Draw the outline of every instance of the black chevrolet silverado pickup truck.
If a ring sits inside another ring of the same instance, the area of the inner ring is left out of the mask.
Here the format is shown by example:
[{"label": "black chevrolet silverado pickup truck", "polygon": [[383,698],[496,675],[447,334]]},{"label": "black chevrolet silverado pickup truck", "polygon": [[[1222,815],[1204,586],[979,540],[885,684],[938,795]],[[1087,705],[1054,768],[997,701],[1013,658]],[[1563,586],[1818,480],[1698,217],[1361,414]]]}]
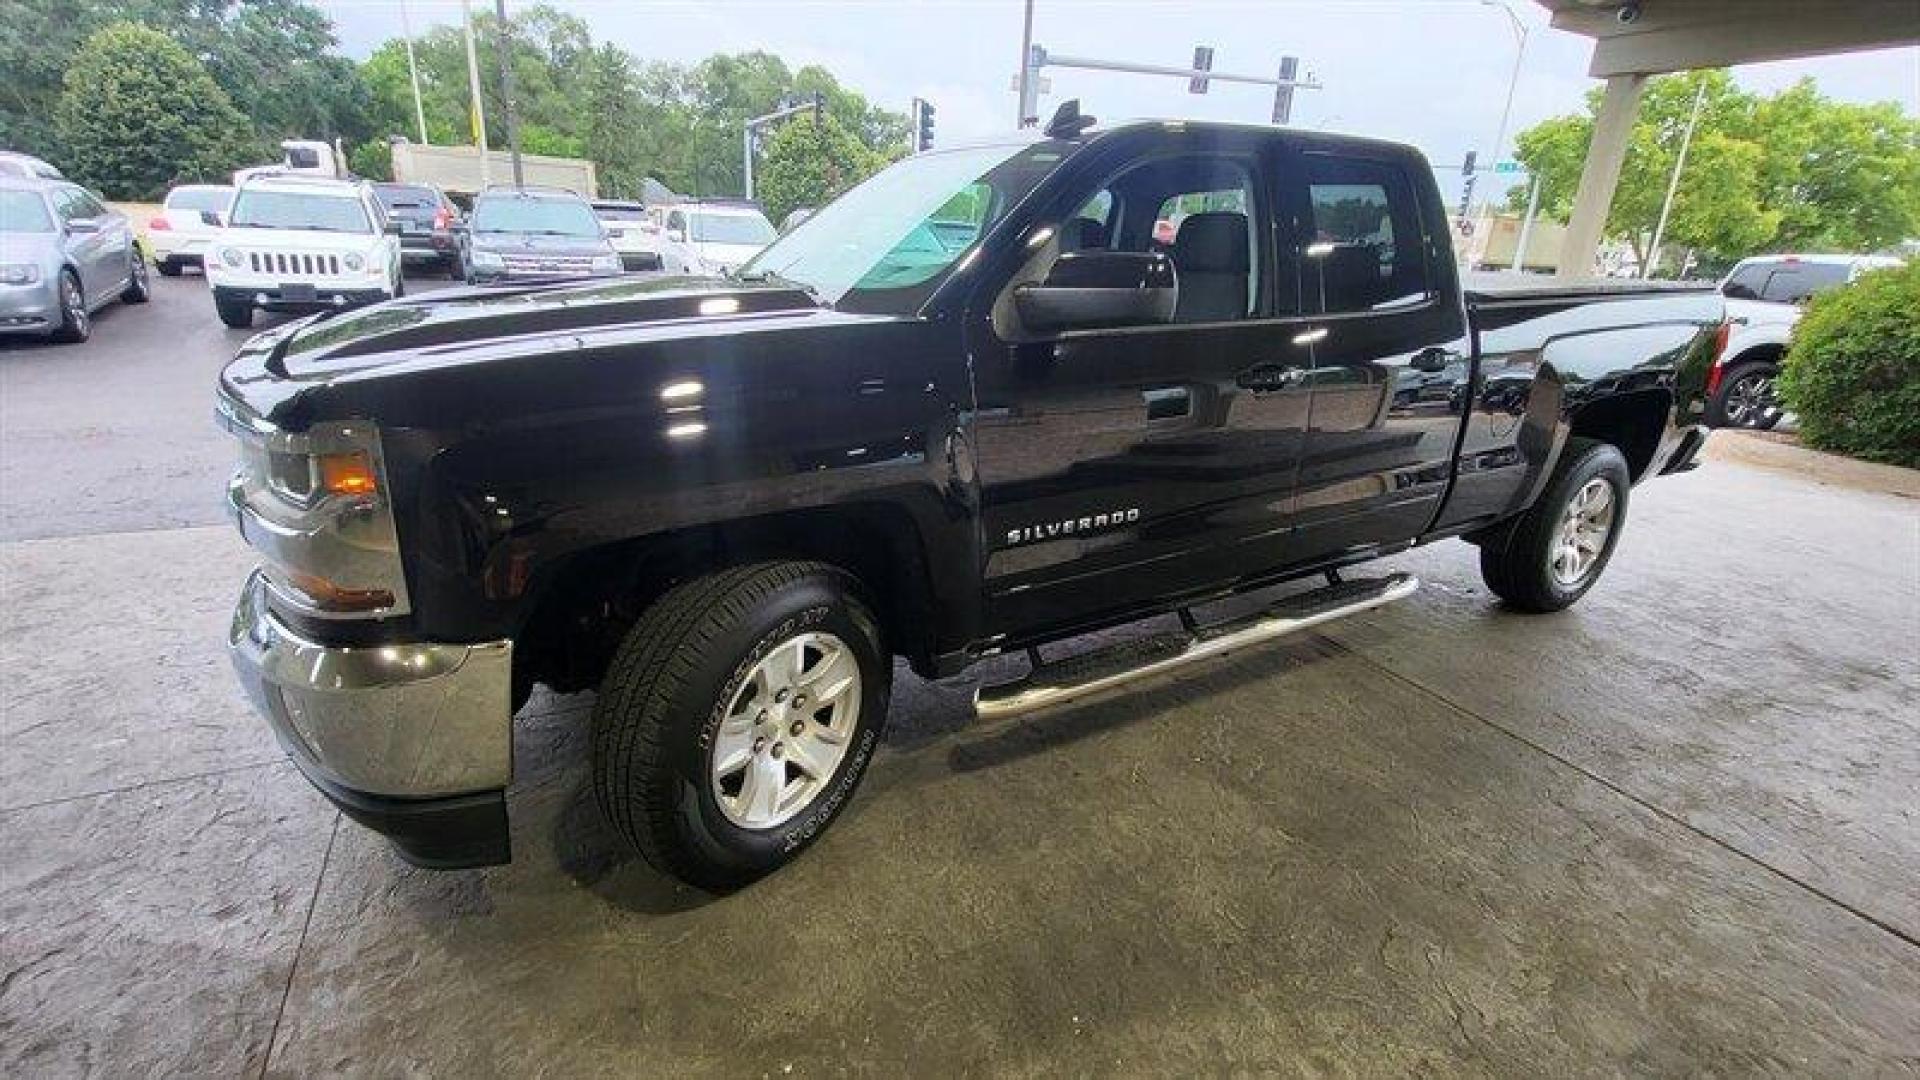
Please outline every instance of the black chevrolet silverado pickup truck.
[{"label": "black chevrolet silverado pickup truck", "polygon": [[[1396,599],[1418,586],[1407,574],[1342,579],[1339,568],[1447,537],[1476,543],[1490,591],[1522,612],[1564,609],[1596,583],[1621,533],[1633,484],[1692,466],[1720,302],[1714,291],[1613,284],[1461,282],[1439,193],[1421,155],[1400,145],[1296,131],[1176,121],[1096,127],[1069,117],[1040,135],[920,154],[894,165],[832,203],[728,278],[644,277],[444,292],[290,323],[251,339],[221,375],[217,412],[242,447],[228,507],[263,563],[244,588],[228,642],[244,686],[304,775],[350,817],[385,834],[418,866],[468,868],[507,860],[514,714],[538,682],[562,692],[598,688],[591,740],[596,797],[610,823],[661,869],[711,889],[741,886],[789,861],[836,817],[871,760],[887,715],[893,657],[936,679],[990,655],[1027,650],[1031,675],[978,692],[977,710],[995,718],[1073,701],[1166,669]],[[1042,658],[1040,644],[1176,611],[1182,629],[1062,660]],[[1328,582],[1223,626],[1194,619],[1194,604],[1316,574]]]}]

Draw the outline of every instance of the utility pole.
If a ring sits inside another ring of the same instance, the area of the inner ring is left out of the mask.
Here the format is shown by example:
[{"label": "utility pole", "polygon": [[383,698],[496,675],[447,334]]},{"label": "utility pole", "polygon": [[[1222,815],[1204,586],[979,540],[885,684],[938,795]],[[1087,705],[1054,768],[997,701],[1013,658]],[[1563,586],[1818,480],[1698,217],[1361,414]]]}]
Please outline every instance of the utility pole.
[{"label": "utility pole", "polygon": [[424,115],[420,85],[409,12],[406,0],[401,0],[400,6],[406,50],[420,141],[422,145],[430,145]]},{"label": "utility pole", "polygon": [[1681,178],[1703,105],[1707,86],[1703,80],[1698,88],[1689,119],[1670,179],[1648,257],[1642,269],[1642,279],[1650,278],[1660,259],[1660,249]]},{"label": "utility pole", "polygon": [[1016,128],[1024,128],[1037,121],[1037,109],[1033,108],[1037,101],[1037,85],[1038,73],[1033,63],[1032,33],[1034,0],[1025,0],[1025,7],[1020,64],[1017,87],[1018,96]]},{"label": "utility pole", "polygon": [[471,0],[462,0],[465,42],[471,96],[470,117],[473,140],[479,151],[482,188],[490,184],[490,162],[486,138],[484,110],[472,19]]},{"label": "utility pole", "polygon": [[496,13],[498,24],[498,45],[503,95],[503,106],[507,128],[513,179],[516,190],[524,189],[523,167],[519,142],[511,56],[511,25],[508,18],[505,0],[496,0]]}]

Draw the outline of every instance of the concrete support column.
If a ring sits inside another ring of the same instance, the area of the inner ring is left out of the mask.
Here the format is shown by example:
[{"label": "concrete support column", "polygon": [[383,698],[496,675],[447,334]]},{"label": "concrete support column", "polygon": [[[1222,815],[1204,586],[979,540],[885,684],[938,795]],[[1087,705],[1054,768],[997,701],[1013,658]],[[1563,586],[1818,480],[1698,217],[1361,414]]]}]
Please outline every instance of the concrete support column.
[{"label": "concrete support column", "polygon": [[1608,78],[1600,114],[1596,119],[1568,229],[1561,247],[1557,277],[1589,277],[1622,169],[1647,78],[1646,74],[1622,74]]}]

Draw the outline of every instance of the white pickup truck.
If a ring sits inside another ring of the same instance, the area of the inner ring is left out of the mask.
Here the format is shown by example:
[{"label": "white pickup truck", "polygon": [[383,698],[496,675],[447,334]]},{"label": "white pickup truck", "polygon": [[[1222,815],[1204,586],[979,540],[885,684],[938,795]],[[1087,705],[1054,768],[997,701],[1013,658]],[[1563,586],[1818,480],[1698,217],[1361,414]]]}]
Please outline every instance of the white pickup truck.
[{"label": "white pickup truck", "polygon": [[1883,256],[1816,255],[1783,254],[1750,258],[1739,262],[1721,283],[1727,315],[1723,341],[1710,375],[1706,417],[1710,426],[1773,429],[1783,414],[1774,390],[1792,330],[1801,315],[1801,306],[1812,294],[1848,283],[1864,272],[1902,265],[1901,260]]}]

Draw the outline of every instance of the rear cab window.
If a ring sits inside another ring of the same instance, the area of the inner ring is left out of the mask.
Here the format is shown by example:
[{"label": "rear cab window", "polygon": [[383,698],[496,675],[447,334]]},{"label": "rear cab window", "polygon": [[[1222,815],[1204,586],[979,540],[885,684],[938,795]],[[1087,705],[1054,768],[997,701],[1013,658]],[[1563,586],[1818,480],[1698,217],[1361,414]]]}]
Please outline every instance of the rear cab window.
[{"label": "rear cab window", "polygon": [[1307,225],[1302,264],[1307,307],[1324,315],[1389,310],[1422,304],[1435,294],[1426,258],[1427,245],[1415,191],[1404,170],[1394,163],[1313,153],[1305,158]]}]

